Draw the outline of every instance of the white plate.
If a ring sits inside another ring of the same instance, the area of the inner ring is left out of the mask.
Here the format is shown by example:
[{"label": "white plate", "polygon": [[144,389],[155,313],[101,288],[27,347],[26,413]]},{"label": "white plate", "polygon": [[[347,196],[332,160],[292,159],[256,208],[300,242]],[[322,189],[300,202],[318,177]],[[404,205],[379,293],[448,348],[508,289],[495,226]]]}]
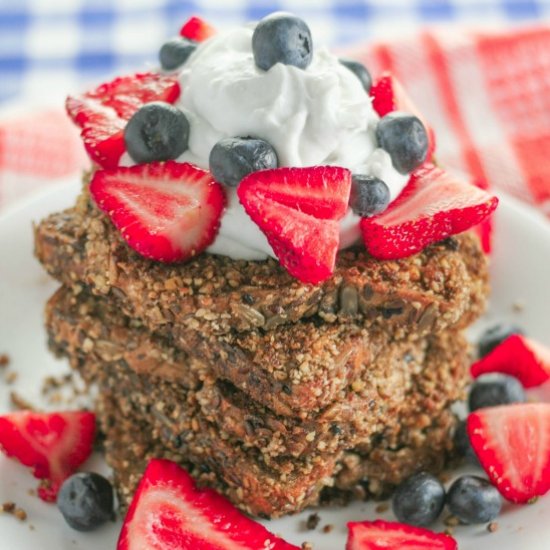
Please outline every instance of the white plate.
[{"label": "white plate", "polygon": [[[55,360],[47,350],[45,333],[42,324],[42,313],[45,302],[57,285],[46,276],[33,255],[31,223],[52,212],[71,205],[78,190],[78,184],[50,190],[2,216],[0,222],[0,353],[8,353],[19,376],[14,387],[0,382],[0,414],[9,410],[9,391],[14,389],[32,401],[38,399],[41,380],[45,375],[63,372],[68,368],[64,361]],[[534,337],[550,345],[550,226],[535,212],[503,196],[496,218],[495,247],[492,274],[493,294],[490,310],[480,325],[505,319],[517,321]],[[24,468],[4,457],[0,457],[0,502],[14,501],[28,512],[27,523],[20,523],[12,516],[0,515],[0,547],[12,550],[91,550],[114,548],[120,524],[110,525],[93,534],[82,534],[71,530],[64,522],[54,506],[43,503],[28,493],[37,483]],[[461,550],[498,549],[548,550],[550,546],[550,495],[533,505],[523,507],[506,505],[496,533],[489,534],[483,526],[457,528],[455,532]],[[321,523],[317,531],[305,531],[303,522],[310,512],[268,523],[270,529],[298,545],[304,541],[312,541],[316,550],[343,550],[346,537],[345,521],[377,518],[373,504],[357,503],[346,508],[320,511]],[[319,531],[326,523],[336,526],[329,535]],[[97,457],[85,467],[92,469],[100,466],[101,460]],[[388,512],[381,516],[389,520],[392,514]],[[513,304],[524,305],[521,312]]]}]

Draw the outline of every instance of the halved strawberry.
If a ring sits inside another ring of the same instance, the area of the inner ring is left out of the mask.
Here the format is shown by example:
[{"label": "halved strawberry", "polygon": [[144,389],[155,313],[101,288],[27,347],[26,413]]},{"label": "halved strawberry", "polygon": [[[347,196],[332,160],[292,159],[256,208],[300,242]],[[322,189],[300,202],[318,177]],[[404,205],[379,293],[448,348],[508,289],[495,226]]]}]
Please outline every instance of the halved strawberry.
[{"label": "halved strawberry", "polygon": [[94,90],[89,91],[80,96],[67,98],[66,107],[68,114],[77,125],[82,128],[82,136],[86,150],[93,161],[105,168],[116,167],[125,149],[123,131],[127,121],[142,105],[154,101],[175,102],[180,94],[179,84],[175,77],[152,73],[138,73],[138,74],[117,78],[111,82],[103,84]]},{"label": "halved strawberry", "polygon": [[347,214],[349,197],[351,186],[351,175],[348,169],[335,166],[315,166],[303,168],[279,168],[254,172],[243,179],[238,188],[238,195],[252,193],[277,203],[320,219],[339,220]]},{"label": "halved strawberry", "polygon": [[460,233],[478,224],[494,211],[498,203],[497,198],[478,188],[453,176],[431,164],[425,164],[412,173],[409,183],[398,198],[382,214],[369,218],[363,218],[360,223],[366,248],[373,257],[380,259],[395,259],[409,256],[420,251],[428,245],[455,234]]},{"label": "halved strawberry", "polygon": [[177,464],[168,460],[154,459],[149,462],[140,482],[126,516],[118,542],[117,550],[139,550],[147,548],[158,550],[186,550],[193,547],[199,550],[299,550],[296,546],[289,544],[237,510],[229,501],[211,489],[198,489],[190,475]]},{"label": "halved strawberry", "polygon": [[427,529],[389,521],[378,520],[374,521],[354,522],[347,523],[349,532],[346,546],[346,550],[386,550],[390,549],[409,550],[454,550],[458,548],[456,541],[448,535],[436,533]]},{"label": "halved strawberry", "polygon": [[530,403],[501,406],[480,409],[470,414],[467,420],[467,430],[473,448],[479,460],[492,482],[506,499],[515,503],[526,503],[550,491],[550,404],[542,403]]},{"label": "halved strawberry", "polygon": [[258,196],[252,194],[242,200],[247,212],[263,231],[280,263],[293,276],[303,282],[317,284],[331,276],[334,270],[336,257],[339,245],[339,227],[338,222],[331,220],[321,220],[312,216]]},{"label": "halved strawberry", "polygon": [[90,456],[95,434],[95,415],[89,412],[76,411],[53,413],[39,413],[28,411],[19,411],[0,416],[0,447],[8,456],[16,459],[24,465],[32,468],[34,476],[45,481],[38,491],[40,498],[47,501],[55,501],[60,486],[64,480],[74,473],[79,466]]},{"label": "halved strawberry", "polygon": [[412,114],[419,118],[426,129],[428,135],[429,143],[426,159],[430,161],[433,155],[435,148],[435,133],[419,110],[396,77],[389,72],[385,72],[372,85],[370,92],[374,109],[381,117],[393,111],[400,111]]},{"label": "halved strawberry", "polygon": [[237,189],[237,194],[247,213],[266,235],[269,243],[282,266],[286,268],[290,274],[304,282],[316,284],[330,277],[333,272],[339,244],[339,227],[338,222],[347,212],[351,183],[351,173],[344,168],[329,166],[319,166],[304,168],[281,168],[256,172],[243,179]]},{"label": "halved strawberry", "polygon": [[201,42],[216,34],[215,28],[198,16],[193,16],[187,20],[181,28],[179,33],[182,37],[199,42]]},{"label": "halved strawberry", "polygon": [[511,375],[517,378],[525,388],[536,387],[550,379],[550,349],[543,345],[522,335],[515,334],[510,336],[485,356],[471,365],[471,373],[474,378],[487,373],[497,372]]},{"label": "halved strawberry", "polygon": [[191,164],[167,161],[96,171],[90,184],[90,192],[96,203],[109,217],[129,246],[145,257],[158,261],[169,262],[183,261],[196,256],[212,243],[217,233],[225,201],[225,195],[221,186],[211,177],[210,173]]}]

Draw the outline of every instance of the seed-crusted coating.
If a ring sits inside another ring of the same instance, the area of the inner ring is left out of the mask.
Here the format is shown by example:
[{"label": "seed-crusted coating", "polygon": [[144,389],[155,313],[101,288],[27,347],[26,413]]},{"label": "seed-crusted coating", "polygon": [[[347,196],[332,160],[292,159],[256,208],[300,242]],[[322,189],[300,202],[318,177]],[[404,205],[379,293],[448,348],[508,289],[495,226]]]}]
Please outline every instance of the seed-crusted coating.
[{"label": "seed-crusted coating", "polygon": [[141,318],[151,331],[176,326],[198,330],[206,334],[224,334],[260,329],[266,331],[316,315],[328,322],[354,322],[364,325],[378,324],[398,337],[427,334],[453,327],[462,328],[479,316],[484,307],[488,288],[486,261],[475,235],[463,234],[426,248],[421,254],[395,261],[376,261],[360,247],[339,253],[334,277],[319,286],[303,284],[293,278],[274,260],[249,262],[204,253],[186,264],[168,265],[143,259],[126,245],[105,215],[93,205],[85,190],[74,208],[49,216],[35,227],[35,253],[49,273],[65,284],[85,283],[96,294],[113,296],[131,318]]},{"label": "seed-crusted coating", "polygon": [[356,378],[363,365],[372,363],[389,339],[388,335],[379,331],[375,333],[352,324],[337,324],[315,323],[312,319],[307,321],[279,326],[269,331],[251,330],[244,333],[235,333],[207,336],[199,330],[184,329],[179,326],[173,326],[172,335],[177,345],[212,372],[215,377],[231,381],[235,386],[253,399],[264,403],[280,415],[305,417],[322,409],[332,402],[349,383]]},{"label": "seed-crusted coating", "polygon": [[[337,396],[357,375],[358,370],[377,356],[389,337],[381,332],[369,340],[367,331],[353,325],[331,325],[323,323],[304,322],[275,328],[268,333],[253,331],[233,335],[209,336],[197,331],[176,327],[170,332],[164,332],[163,340],[172,348],[166,352],[160,352],[149,345],[149,334],[145,331],[130,344],[117,346],[126,361],[142,361],[135,370],[153,372],[158,376],[187,385],[193,384],[191,371],[203,377],[206,372],[215,377],[228,380],[250,397],[265,403],[280,415],[305,417],[331,403]],[[72,307],[72,318],[87,319],[92,326],[87,326],[83,332],[98,335],[100,348],[108,350],[113,344],[105,323],[97,320],[111,317],[120,341],[130,340],[127,329],[140,324],[121,315],[115,303],[109,300],[97,301],[84,291],[80,290],[71,307],[65,303],[71,294],[61,290],[49,301],[47,315],[56,315],[62,320]],[[91,349],[91,338],[80,335],[76,344]],[[187,366],[183,368],[170,358],[177,354],[190,359],[181,363]],[[178,349],[173,349],[175,332],[180,335]],[[95,315],[89,313],[101,303],[102,311]],[[153,343],[160,337],[154,334]]]},{"label": "seed-crusted coating", "polygon": [[[436,471],[443,466],[450,446],[450,431],[455,420],[449,410],[452,393],[466,380],[465,363],[460,369],[460,378],[454,379],[449,366],[464,349],[459,337],[452,333],[435,337],[428,349],[433,349],[433,363],[429,362],[430,352],[423,369],[414,368],[410,378],[417,383],[405,385],[399,377],[390,379],[397,399],[393,400],[391,392],[380,395],[383,403],[395,403],[382,415],[369,415],[359,409],[354,411],[360,425],[367,426],[363,442],[351,451],[345,451],[354,446],[346,433],[353,421],[352,415],[333,432],[334,424],[326,425],[325,436],[332,434],[339,443],[331,448],[314,449],[299,458],[270,455],[259,448],[245,445],[230,424],[221,424],[204,413],[200,400],[202,389],[213,386],[207,378],[194,388],[134,372],[118,351],[109,362],[107,347],[96,344],[94,324],[85,324],[86,332],[81,331],[82,323],[73,317],[78,311],[86,319],[89,314],[77,304],[86,301],[84,292],[76,298],[65,288],[55,295],[56,308],[49,308],[48,322],[62,329],[58,336],[50,330],[51,342],[57,351],[69,356],[73,365],[92,383],[99,385],[99,415],[106,401],[112,401],[119,412],[114,425],[105,425],[107,456],[115,468],[121,467],[125,471],[135,466],[135,460],[121,466],[111,458],[120,442],[109,440],[109,430],[117,430],[125,418],[131,419],[134,427],[129,433],[134,437],[138,423],[147,424],[140,432],[148,434],[145,443],[129,441],[131,449],[155,446],[155,456],[165,456],[192,464],[209,474],[213,483],[245,510],[255,515],[276,516],[299,510],[318,501],[322,488],[334,486],[340,490],[351,490],[369,472],[369,492],[383,496],[399,479],[402,471],[414,469],[415,463]],[[239,414],[237,402],[243,407],[239,415],[243,418],[250,414],[265,421],[273,429],[278,420],[282,433],[271,433],[285,445],[296,437],[289,428],[293,424],[290,419],[280,418],[241,395],[233,407],[234,414]],[[356,384],[356,391],[350,393],[359,404],[363,387]],[[376,451],[378,458],[377,466],[368,465],[368,457]],[[63,313],[60,303],[66,298],[72,316]],[[294,428],[304,437],[303,422],[295,421]],[[107,316],[97,320],[110,333]],[[129,490],[121,481],[120,490],[129,498]],[[458,344],[456,350],[448,347],[453,340]],[[122,342],[115,342],[114,350],[120,349]],[[85,346],[81,344],[87,337],[91,343]],[[134,473],[132,483],[137,482],[138,475]],[[117,471],[117,479],[125,475]]]},{"label": "seed-crusted coating", "polygon": [[[277,478],[266,474],[254,459],[235,459],[240,450],[216,438],[209,442],[207,433],[204,438],[205,450],[211,449],[212,455],[180,453],[167,447],[145,417],[123,411],[119,397],[102,393],[95,410],[105,437],[105,453],[107,461],[114,470],[114,479],[122,512],[129,505],[147,461],[152,458],[167,458],[186,466],[200,484],[213,487],[227,496],[237,506],[251,515],[274,518],[297,512],[326,500],[326,493],[333,493],[335,489],[354,495],[360,479],[363,495],[378,498],[387,498],[395,486],[419,468],[425,468],[435,474],[439,473],[449,458],[445,450],[449,448],[450,434],[455,426],[455,417],[447,410],[430,426],[423,428],[413,447],[405,448],[400,439],[396,448],[387,447],[383,438],[377,439],[370,454],[345,453],[338,462],[322,461],[303,473],[291,476],[280,474]],[[370,473],[368,480],[360,477],[366,470]],[[403,442],[409,437],[403,432]]]},{"label": "seed-crusted coating", "polygon": [[[356,377],[341,391],[336,400],[320,411],[305,418],[284,417],[276,414],[264,404],[252,399],[228,381],[216,379],[212,372],[195,368],[181,352],[175,352],[162,337],[149,337],[143,327],[131,326],[131,321],[105,300],[81,292],[75,297],[69,289],[61,288],[48,302],[46,320],[52,346],[57,352],[66,352],[76,366],[83,361],[98,368],[81,373],[91,382],[98,377],[105,378],[106,368],[110,373],[105,384],[112,392],[119,386],[122,392],[131,395],[144,395],[141,412],[153,411],[161,429],[179,435],[189,428],[189,389],[194,390],[192,407],[198,407],[205,419],[217,426],[223,439],[238,441],[245,448],[258,448],[267,461],[279,455],[297,457],[314,452],[336,452],[342,449],[369,443],[371,435],[384,430],[389,434],[408,421],[406,416],[401,418],[403,410],[417,410],[433,417],[450,403],[462,397],[468,364],[467,346],[460,334],[441,335],[427,339],[399,342],[383,349],[373,362],[357,369]],[[167,377],[158,378],[157,358],[164,358]],[[181,383],[170,374],[182,371],[195,383]],[[152,358],[152,368],[148,373],[143,366],[150,364],[148,357]],[[141,344],[148,339],[150,344],[145,350]],[[319,327],[321,332],[332,327]]]},{"label": "seed-crusted coating", "polygon": [[369,494],[382,497],[389,497],[394,487],[418,471],[438,472],[442,471],[453,452],[453,443],[449,435],[453,431],[456,424],[456,417],[449,407],[441,411],[435,416],[419,416],[407,417],[408,421],[391,441],[385,438],[385,431],[367,447],[347,451],[339,462],[340,467],[333,484],[336,489],[348,490],[358,483],[366,483]]},{"label": "seed-crusted coating", "polygon": [[[143,446],[154,448],[154,454],[147,457],[167,458],[192,465],[205,476],[207,484],[219,488],[237,505],[250,514],[265,517],[276,517],[300,510],[316,501],[318,493],[336,469],[336,455],[312,455],[306,460],[287,463],[288,468],[274,469],[265,464],[256,452],[242,450],[239,446],[224,440],[216,427],[203,420],[198,414],[191,418],[187,432],[181,434],[178,449],[168,441],[165,434],[153,421],[156,416],[139,414],[135,400],[144,396],[128,396],[102,388],[95,409],[102,430],[106,435],[106,459],[116,472],[121,466],[111,459],[111,448],[121,443],[109,435],[125,427],[131,434],[125,440],[130,449]],[[106,420],[103,414],[108,402],[117,409],[113,419]],[[134,468],[141,455],[137,449],[131,463],[121,468]]]},{"label": "seed-crusted coating", "polygon": [[[178,382],[182,387],[189,389],[197,389],[206,375],[201,363],[197,363],[183,351],[172,346],[168,339],[150,334],[139,320],[131,319],[123,315],[113,302],[96,298],[81,288],[60,287],[47,302],[45,313],[46,328],[48,332],[50,348],[59,356],[67,352],[72,355],[93,355],[99,368],[102,363],[121,361],[132,366],[136,373]],[[97,370],[80,372],[87,383],[93,382],[99,374]]]}]

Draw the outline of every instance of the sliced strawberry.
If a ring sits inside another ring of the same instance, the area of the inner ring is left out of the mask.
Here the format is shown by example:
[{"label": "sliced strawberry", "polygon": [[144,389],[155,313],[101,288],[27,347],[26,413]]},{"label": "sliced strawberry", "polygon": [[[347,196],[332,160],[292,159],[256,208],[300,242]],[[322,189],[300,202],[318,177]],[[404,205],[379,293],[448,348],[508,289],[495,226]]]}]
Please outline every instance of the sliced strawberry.
[{"label": "sliced strawberry", "polygon": [[426,164],[412,173],[410,180],[403,192],[382,214],[361,220],[361,227],[366,248],[373,257],[380,259],[395,259],[409,256],[420,251],[428,245],[455,234],[460,233],[482,222],[497,207],[498,199],[484,191],[451,175],[432,164]]},{"label": "sliced strawberry", "polygon": [[96,100],[100,106],[111,108],[120,118],[127,120],[144,104],[154,101],[163,101],[169,103],[173,103],[179,98],[180,92],[179,82],[175,76],[170,76],[149,72],[119,77],[110,82],[102,84],[95,89],[91,90],[76,98],[69,97],[67,101],[67,110],[72,119],[82,128],[86,122],[88,117],[85,110],[78,106],[82,103],[87,106],[87,100]]},{"label": "sliced strawberry", "polygon": [[216,34],[215,28],[198,16],[193,16],[186,21],[180,30],[180,36],[194,41],[201,42]]},{"label": "sliced strawberry", "polygon": [[338,222],[347,212],[351,181],[351,173],[344,168],[328,166],[302,168],[280,168],[252,173],[243,180],[237,189],[237,194],[247,213],[266,235],[269,243],[282,266],[286,268],[290,274],[304,282],[316,284],[330,277],[333,272],[339,244],[339,227]]},{"label": "sliced strawberry", "polygon": [[525,388],[529,388],[541,385],[550,379],[550,349],[545,346],[522,335],[511,335],[488,354],[476,362],[471,367],[471,373],[474,378],[487,373],[497,372],[511,375],[517,378]]},{"label": "sliced strawberry", "polygon": [[267,237],[268,241],[281,264],[293,276],[303,282],[316,284],[330,277],[334,270],[339,243],[339,227],[338,222],[331,220],[321,220],[299,211],[251,193],[248,197],[244,195],[241,199],[247,212]]},{"label": "sliced strawberry", "polygon": [[47,482],[37,490],[39,495],[45,501],[55,501],[59,487],[64,480],[75,472],[78,467],[90,456],[95,434],[95,415],[89,412],[80,411],[53,413],[38,413],[27,411],[19,411],[0,416],[0,447],[8,456],[16,459],[24,465],[32,468],[34,476]]},{"label": "sliced strawberry", "polygon": [[[493,224],[493,216],[489,215],[479,224],[473,228],[474,232],[479,236],[482,248],[485,254],[489,255],[492,250]],[[473,182],[477,187],[486,191],[491,190],[487,180],[478,180]]]},{"label": "sliced strawberry", "polygon": [[145,257],[158,261],[169,262],[183,261],[196,256],[212,243],[217,233],[225,201],[225,195],[221,186],[213,180],[210,173],[191,164],[168,161],[96,171],[90,184],[90,192],[96,203],[109,217],[129,246]]},{"label": "sliced strawberry", "polygon": [[94,99],[85,99],[68,97],[66,101],[66,108],[75,123],[82,128],[81,136],[86,150],[91,159],[99,165],[106,168],[116,167],[125,149],[123,130],[127,122],[119,117],[113,109],[102,105]]},{"label": "sliced strawberry", "polygon": [[373,83],[370,92],[374,109],[381,117],[393,111],[400,111],[412,114],[419,118],[425,127],[428,134],[429,144],[426,160],[431,160],[435,149],[435,135],[433,130],[428,124],[426,120],[412,100],[407,94],[401,84],[395,76],[387,72]]},{"label": "sliced strawberry", "polygon": [[116,550],[135,550],[147,548],[158,550],[186,550],[193,547],[199,550],[299,550],[296,546],[289,544],[237,510],[227,499],[210,489],[198,489],[190,475],[177,464],[168,460],[154,459],[149,462],[140,482],[126,516]]},{"label": "sliced strawberry", "polygon": [[473,448],[479,460],[492,482],[506,499],[515,503],[526,503],[550,491],[550,404],[542,403],[530,403],[501,406],[480,409],[469,415],[467,422],[467,430]]},{"label": "sliced strawberry", "polygon": [[334,166],[316,166],[304,168],[281,168],[261,171],[252,173],[243,180],[238,188],[238,195],[253,193],[295,210],[298,210],[319,219],[338,220],[346,215],[348,208],[349,195],[351,187],[351,174],[347,169]]},{"label": "sliced strawberry", "polygon": [[400,523],[378,520],[374,521],[354,522],[347,523],[349,532],[346,546],[346,550],[386,550],[390,549],[409,550],[454,550],[458,548],[456,541],[451,537],[445,534],[439,534],[424,528],[416,527]]},{"label": "sliced strawberry", "polygon": [[118,78],[109,83],[102,84],[97,88],[77,97],[68,97],[66,101],[66,108],[69,115],[76,124],[82,128],[82,136],[86,150],[94,162],[105,168],[112,168],[117,166],[125,149],[123,131],[127,121],[142,105],[154,101],[162,101],[170,103],[174,103],[180,95],[179,83],[174,76],[167,76],[154,73],[139,73],[134,75]]}]

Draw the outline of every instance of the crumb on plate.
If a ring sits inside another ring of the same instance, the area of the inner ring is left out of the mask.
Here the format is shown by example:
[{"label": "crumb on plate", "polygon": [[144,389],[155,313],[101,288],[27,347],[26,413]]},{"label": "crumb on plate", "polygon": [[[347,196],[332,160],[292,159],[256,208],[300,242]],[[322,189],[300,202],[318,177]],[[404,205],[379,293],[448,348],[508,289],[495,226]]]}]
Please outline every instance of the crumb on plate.
[{"label": "crumb on plate", "polygon": [[18,375],[17,372],[13,371],[7,371],[5,377],[5,382],[9,385],[13,384],[17,379]]},{"label": "crumb on plate", "polygon": [[26,511],[16,505],[16,503],[11,501],[7,501],[2,504],[0,508],[0,512],[6,513],[12,515],[21,521],[25,521],[27,519],[27,515]]},{"label": "crumb on plate", "polygon": [[30,410],[32,411],[36,409],[31,403],[15,391],[10,391],[10,401],[13,407],[18,410]]},{"label": "crumb on plate", "polygon": [[308,530],[312,530],[316,529],[319,524],[321,520],[320,516],[316,513],[314,513],[309,515],[306,521],[306,527]]},{"label": "crumb on plate", "polygon": [[491,533],[493,533],[497,531],[499,527],[499,526],[498,522],[492,521],[494,522],[490,522],[487,526],[487,530]]},{"label": "crumb on plate", "polygon": [[460,520],[456,516],[450,515],[444,519],[444,524],[449,527],[455,527],[459,525],[460,524]]}]

